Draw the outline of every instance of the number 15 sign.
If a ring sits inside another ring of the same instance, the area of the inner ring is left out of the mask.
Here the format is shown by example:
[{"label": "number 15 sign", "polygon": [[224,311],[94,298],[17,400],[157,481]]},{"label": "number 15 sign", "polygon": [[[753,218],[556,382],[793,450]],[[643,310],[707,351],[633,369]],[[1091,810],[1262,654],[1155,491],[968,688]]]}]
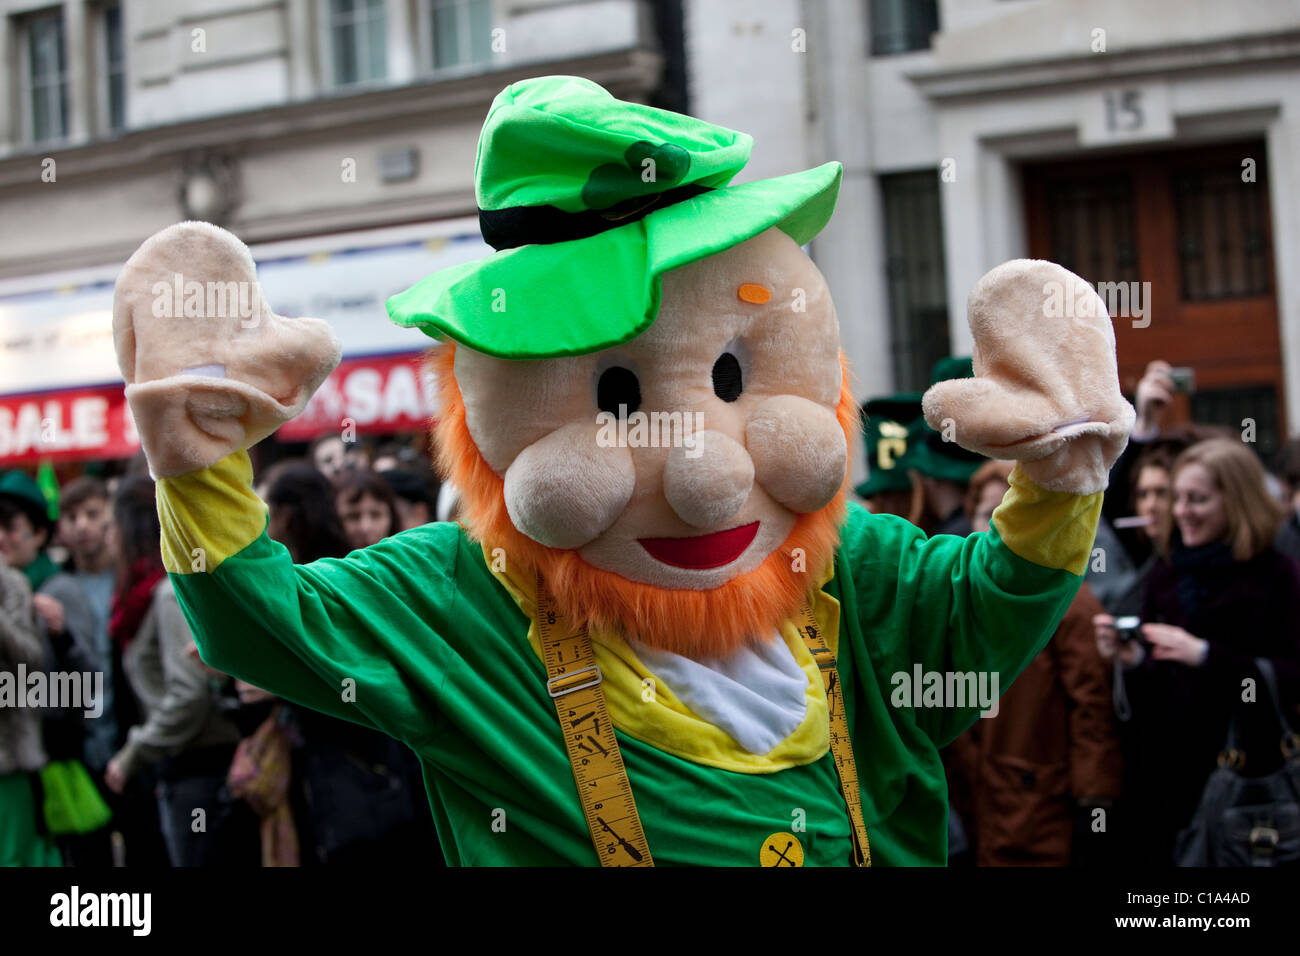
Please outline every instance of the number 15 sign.
[{"label": "number 15 sign", "polygon": [[1162,83],[1148,83],[1095,88],[1083,94],[1079,132],[1082,145],[1097,146],[1139,141],[1172,139],[1174,133],[1168,86]]}]

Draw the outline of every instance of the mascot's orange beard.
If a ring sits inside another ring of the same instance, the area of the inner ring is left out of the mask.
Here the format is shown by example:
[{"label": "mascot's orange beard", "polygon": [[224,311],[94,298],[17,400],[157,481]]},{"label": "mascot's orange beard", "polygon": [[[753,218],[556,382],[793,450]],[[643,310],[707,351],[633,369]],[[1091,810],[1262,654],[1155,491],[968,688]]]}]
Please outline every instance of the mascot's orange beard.
[{"label": "mascot's orange beard", "polygon": [[[511,523],[504,500],[504,481],[486,463],[469,433],[462,395],[454,374],[454,343],[431,348],[427,360],[437,380],[440,416],[435,428],[440,471],[461,491],[461,519],[471,536],[493,548],[498,547],[532,580],[540,570],[561,612],[573,624],[585,624],[594,632],[614,632],[635,637],[643,643],[696,659],[725,655],[750,641],[766,639],[797,610],[811,586],[810,575],[825,569],[833,557],[846,509],[848,473],[832,501],[816,512],[799,515],[789,536],[758,567],[710,590],[666,589],[634,581],[589,564],[576,551],[552,549],[524,535]],[[836,413],[852,454],[858,428],[859,410],[851,391],[847,366],[841,352],[842,386]],[[804,571],[793,570],[795,549],[802,549]]]}]

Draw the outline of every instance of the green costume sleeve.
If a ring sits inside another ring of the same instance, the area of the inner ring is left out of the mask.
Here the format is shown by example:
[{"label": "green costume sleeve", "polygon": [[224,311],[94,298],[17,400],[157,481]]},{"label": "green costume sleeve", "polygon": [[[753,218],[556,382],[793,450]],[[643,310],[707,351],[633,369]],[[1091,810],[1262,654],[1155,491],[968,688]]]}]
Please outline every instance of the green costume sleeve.
[{"label": "green costume sleeve", "polygon": [[251,490],[251,472],[246,453],[240,451],[207,470],[158,482],[158,504],[162,526],[164,559],[203,660],[210,666],[307,707],[383,731],[412,745],[430,733],[430,715],[436,715],[447,645],[442,636],[452,633],[460,534],[453,524],[430,525],[391,538],[341,559],[327,559],[295,566],[286,548],[264,532],[266,508]]},{"label": "green costume sleeve", "polygon": [[[990,532],[968,536],[937,535],[931,538],[899,517],[871,514],[852,504],[844,532],[841,557],[853,581],[844,612],[856,615],[858,627],[848,629],[865,646],[853,648],[857,662],[870,661],[875,680],[897,720],[912,722],[939,747],[945,746],[977,720],[982,707],[969,699],[971,687],[991,689],[995,677],[999,696],[1051,638],[1079,588],[1096,527],[1101,495],[1079,496],[1043,491],[1016,470],[1012,474],[1011,489],[994,515]],[[932,673],[940,675],[945,689],[962,687],[968,706],[956,706],[957,695],[947,694],[939,705],[925,699],[925,679]]]}]

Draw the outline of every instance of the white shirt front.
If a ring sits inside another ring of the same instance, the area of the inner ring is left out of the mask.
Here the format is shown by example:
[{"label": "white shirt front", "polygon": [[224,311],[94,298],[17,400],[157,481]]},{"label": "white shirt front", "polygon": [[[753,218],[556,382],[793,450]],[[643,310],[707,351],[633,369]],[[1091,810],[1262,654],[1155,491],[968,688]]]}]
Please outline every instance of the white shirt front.
[{"label": "white shirt front", "polygon": [[691,712],[721,728],[746,750],[755,755],[766,755],[796,730],[806,716],[808,680],[782,636],[774,633],[766,642],[741,648],[726,658],[711,658],[697,661],[629,639],[629,644],[644,664]]}]

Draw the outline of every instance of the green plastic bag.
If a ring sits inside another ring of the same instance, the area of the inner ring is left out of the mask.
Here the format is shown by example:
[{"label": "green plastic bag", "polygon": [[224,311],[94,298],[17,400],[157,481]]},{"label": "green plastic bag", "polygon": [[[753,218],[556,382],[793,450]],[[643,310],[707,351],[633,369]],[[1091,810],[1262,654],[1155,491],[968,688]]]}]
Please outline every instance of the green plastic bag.
[{"label": "green plastic bag", "polygon": [[103,827],[112,818],[112,811],[103,799],[84,765],[78,759],[50,762],[38,772],[44,793],[43,813],[49,832],[54,835],[85,834]]}]

